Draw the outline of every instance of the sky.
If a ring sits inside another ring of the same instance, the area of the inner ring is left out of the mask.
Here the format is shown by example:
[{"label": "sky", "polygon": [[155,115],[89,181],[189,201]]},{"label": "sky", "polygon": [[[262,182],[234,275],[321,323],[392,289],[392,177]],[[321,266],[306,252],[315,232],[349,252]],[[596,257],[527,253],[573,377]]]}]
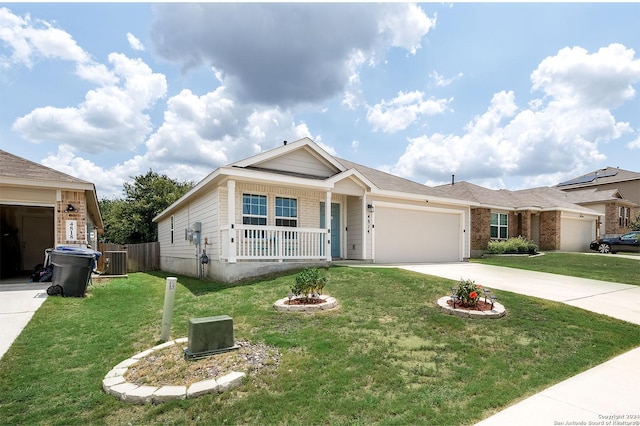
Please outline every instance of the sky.
[{"label": "sky", "polygon": [[123,198],[123,183],[151,170],[177,180],[197,182],[219,167],[308,136],[332,155],[432,186],[464,180],[490,188],[513,190],[550,185],[609,166],[640,172],[640,3],[453,3],[0,3],[0,149],[96,184],[98,198]]}]

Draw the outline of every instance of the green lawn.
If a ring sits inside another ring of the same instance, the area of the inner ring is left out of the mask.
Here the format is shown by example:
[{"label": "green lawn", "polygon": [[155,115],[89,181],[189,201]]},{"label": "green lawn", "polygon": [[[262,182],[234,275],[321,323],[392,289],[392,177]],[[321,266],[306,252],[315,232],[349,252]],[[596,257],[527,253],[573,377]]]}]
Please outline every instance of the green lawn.
[{"label": "green lawn", "polygon": [[104,376],[115,364],[159,342],[165,282],[163,274],[131,274],[129,278],[96,285],[86,298],[48,298],[0,362],[0,423],[57,425],[78,424],[306,424],[471,424],[549,386],[640,345],[640,327],[557,303],[500,291],[500,301],[509,309],[506,317],[496,320],[470,320],[442,314],[434,302],[449,291],[452,281],[395,269],[333,267],[326,272],[329,279],[325,292],[336,297],[341,304],[340,310],[312,315],[275,312],[272,302],[285,296],[296,274],[233,285],[214,283],[179,276],[173,319],[172,338],[186,337],[188,318],[227,314],[234,319],[235,337],[276,346],[282,355],[278,370],[250,375],[243,385],[227,393],[151,406],[133,406],[104,393],[100,386]]},{"label": "green lawn", "polygon": [[507,256],[487,257],[479,259],[474,259],[470,261],[486,264],[538,271],[605,281],[640,285],[640,258],[637,260],[617,257],[610,255],[594,255],[578,253],[547,253],[541,256],[527,257],[515,256]]}]

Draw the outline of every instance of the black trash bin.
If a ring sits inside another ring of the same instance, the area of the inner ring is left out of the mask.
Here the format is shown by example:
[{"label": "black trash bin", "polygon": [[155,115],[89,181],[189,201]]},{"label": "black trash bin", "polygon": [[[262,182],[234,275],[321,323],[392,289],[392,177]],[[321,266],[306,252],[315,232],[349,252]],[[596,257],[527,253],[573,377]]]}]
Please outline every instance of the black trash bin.
[{"label": "black trash bin", "polygon": [[84,297],[86,290],[96,259],[100,253],[89,249],[59,247],[49,253],[50,263],[54,266],[53,271],[52,284],[47,290],[48,295],[55,295],[60,294],[64,296],[75,297]]}]

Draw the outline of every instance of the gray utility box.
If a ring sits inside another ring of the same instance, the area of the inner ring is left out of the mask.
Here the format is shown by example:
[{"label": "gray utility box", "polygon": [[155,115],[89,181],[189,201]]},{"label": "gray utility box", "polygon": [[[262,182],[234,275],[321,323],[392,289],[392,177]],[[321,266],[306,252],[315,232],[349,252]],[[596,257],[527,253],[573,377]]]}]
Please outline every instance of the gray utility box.
[{"label": "gray utility box", "polygon": [[188,347],[185,351],[185,356],[189,359],[196,359],[240,348],[235,345],[233,329],[233,322],[232,318],[226,315],[217,316],[200,318],[193,318],[189,320],[188,335]]}]

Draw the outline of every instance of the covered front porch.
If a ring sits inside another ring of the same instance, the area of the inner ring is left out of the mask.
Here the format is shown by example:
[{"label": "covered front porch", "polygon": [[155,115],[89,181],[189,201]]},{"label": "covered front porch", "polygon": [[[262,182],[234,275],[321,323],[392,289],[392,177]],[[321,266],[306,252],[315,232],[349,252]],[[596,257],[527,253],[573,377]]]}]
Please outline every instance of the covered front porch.
[{"label": "covered front porch", "polygon": [[[247,224],[243,203],[243,196],[251,192],[252,187],[235,181],[229,180],[226,186],[227,191],[226,198],[227,217],[234,218],[235,223],[221,223],[219,229],[220,261],[230,263],[253,261],[268,262],[307,261],[322,261],[329,262],[335,259],[344,259],[365,260],[367,255],[366,245],[370,234],[373,210],[371,203],[362,187],[352,188],[348,191],[327,190],[310,192],[297,190],[281,191],[279,195],[286,197],[295,197],[297,204],[295,220],[297,226],[276,226],[277,218],[272,207],[267,208],[266,225]],[[268,193],[275,190],[271,188],[267,193],[267,204],[272,203],[276,196]]]}]

